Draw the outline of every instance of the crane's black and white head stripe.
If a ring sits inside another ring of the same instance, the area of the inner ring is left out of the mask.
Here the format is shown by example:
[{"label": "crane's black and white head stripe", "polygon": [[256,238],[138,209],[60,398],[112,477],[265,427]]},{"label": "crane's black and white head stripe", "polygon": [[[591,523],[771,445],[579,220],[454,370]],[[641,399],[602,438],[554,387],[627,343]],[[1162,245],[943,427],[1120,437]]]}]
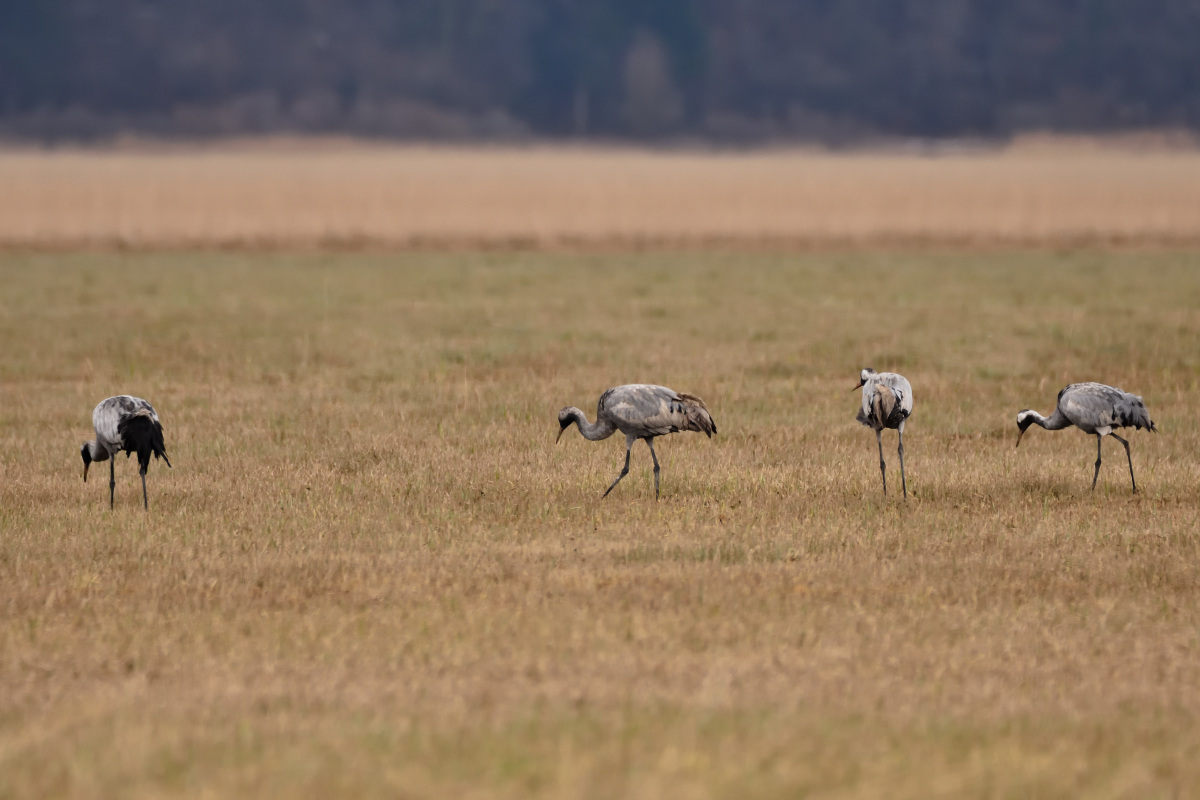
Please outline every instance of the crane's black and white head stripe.
[{"label": "crane's black and white head stripe", "polygon": [[578,409],[574,407],[564,407],[558,414],[558,419],[560,426],[560,430],[556,439],[556,443],[560,440],[562,435],[573,423],[578,424],[582,412]]},{"label": "crane's black and white head stripe", "polygon": [[874,376],[878,374],[873,368],[863,368],[860,372],[860,383],[854,388],[857,389],[863,386]]},{"label": "crane's black and white head stripe", "polygon": [[89,443],[85,442],[81,447],[81,456],[84,468],[83,475],[84,482],[86,482],[89,468],[93,460],[90,451]]},{"label": "crane's black and white head stripe", "polygon": [[1029,426],[1033,424],[1035,420],[1039,415],[1034,410],[1026,409],[1018,412],[1016,419],[1018,427],[1023,433]]},{"label": "crane's black and white head stripe", "polygon": [[1019,430],[1017,441],[1015,446],[1018,447],[1022,437],[1029,427],[1039,420],[1044,419],[1038,412],[1030,409],[1026,409],[1019,412],[1016,419]]}]

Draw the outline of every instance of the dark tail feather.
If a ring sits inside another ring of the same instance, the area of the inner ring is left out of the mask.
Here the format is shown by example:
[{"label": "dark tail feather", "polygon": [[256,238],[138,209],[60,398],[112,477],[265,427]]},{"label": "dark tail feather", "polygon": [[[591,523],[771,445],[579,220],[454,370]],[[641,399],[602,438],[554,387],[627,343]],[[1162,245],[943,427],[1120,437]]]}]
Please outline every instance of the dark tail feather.
[{"label": "dark tail feather", "polygon": [[1127,395],[1126,399],[1132,402],[1118,405],[1120,421],[1122,426],[1132,426],[1138,429],[1145,428],[1152,432],[1157,432],[1156,424],[1152,421],[1141,397]]},{"label": "dark tail feather", "polygon": [[149,465],[151,456],[162,458],[171,467],[165,451],[165,443],[161,424],[152,419],[149,415],[136,414],[120,421],[118,428],[124,450],[128,453],[137,452],[140,470],[145,473]]},{"label": "dark tail feather", "polygon": [[705,433],[708,437],[717,432],[717,427],[702,399],[696,396],[680,392],[679,397],[683,401],[688,421],[688,430]]}]

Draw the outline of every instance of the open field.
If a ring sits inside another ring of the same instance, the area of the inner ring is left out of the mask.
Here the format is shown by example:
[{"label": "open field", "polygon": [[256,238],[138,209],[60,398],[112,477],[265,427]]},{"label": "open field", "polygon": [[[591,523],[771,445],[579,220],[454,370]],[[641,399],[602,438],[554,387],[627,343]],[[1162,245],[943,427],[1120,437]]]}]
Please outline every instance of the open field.
[{"label": "open field", "polygon": [[464,149],[300,142],[184,149],[0,151],[0,248],[316,248],[329,250],[410,248],[577,249],[714,245],[761,248],[923,244],[1055,246],[1085,244],[1200,245],[1200,149],[1124,148],[1079,142],[1028,144],[1003,150],[847,153],[789,150],[758,152],[648,151],[586,148]]},{"label": "open field", "polygon": [[[1200,254],[1048,252],[991,253],[326,255],[164,254],[2,255],[0,276],[0,797],[308,797],[1181,797],[1200,793],[1200,432]],[[662,438],[663,500],[655,504],[648,452],[639,444],[630,476],[603,503],[599,495],[620,469],[621,442],[588,443],[572,432],[555,448],[556,409],[573,403],[590,413],[604,387],[643,379],[698,393],[708,402],[721,433]],[[1132,497],[1121,448],[1110,440],[1096,493],[1088,492],[1095,444],[1078,431],[1031,431],[1014,451],[1016,410],[1031,406],[1048,414],[1063,383],[1101,379],[1143,394],[1161,434],[1130,433],[1141,493]],[[84,485],[78,451],[97,400],[120,391],[147,396],[162,413],[173,469],[150,467],[150,514],[141,511],[135,461],[119,460],[116,512],[108,512],[105,469]],[[917,406],[906,436],[911,498],[880,497],[874,435],[853,421],[861,366],[900,369],[913,381]]]}]

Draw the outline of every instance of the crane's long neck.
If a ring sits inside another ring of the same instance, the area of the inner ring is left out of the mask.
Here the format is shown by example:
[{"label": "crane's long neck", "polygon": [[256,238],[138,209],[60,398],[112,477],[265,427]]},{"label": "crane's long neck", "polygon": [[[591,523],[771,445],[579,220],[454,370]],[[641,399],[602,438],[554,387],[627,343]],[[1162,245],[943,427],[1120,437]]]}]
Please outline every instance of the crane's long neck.
[{"label": "crane's long neck", "polygon": [[1061,410],[1056,408],[1055,412],[1049,417],[1044,417],[1036,411],[1028,410],[1021,413],[1019,421],[1019,426],[1022,432],[1034,423],[1047,430],[1059,430],[1068,427],[1072,424],[1062,412]]},{"label": "crane's long neck", "polygon": [[617,428],[609,422],[599,417],[595,423],[589,423],[584,413],[579,408],[571,407],[568,412],[584,438],[591,441],[603,440],[611,436]]},{"label": "crane's long neck", "polygon": [[1029,427],[1036,424],[1047,430],[1057,430],[1067,427],[1072,424],[1058,407],[1048,419],[1035,411],[1027,409],[1019,412],[1017,420],[1019,431],[1016,444],[1018,448],[1024,434]]},{"label": "crane's long neck", "polygon": [[107,449],[99,444],[94,439],[85,443],[86,448],[87,447],[92,461],[103,461],[108,459],[110,455]]}]

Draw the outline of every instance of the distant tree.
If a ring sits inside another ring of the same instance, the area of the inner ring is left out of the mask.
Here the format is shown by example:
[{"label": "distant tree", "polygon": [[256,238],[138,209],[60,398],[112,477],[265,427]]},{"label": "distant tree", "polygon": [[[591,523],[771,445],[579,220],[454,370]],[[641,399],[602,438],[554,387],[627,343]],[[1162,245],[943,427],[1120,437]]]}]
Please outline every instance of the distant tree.
[{"label": "distant tree", "polygon": [[69,94],[66,78],[70,71],[66,38],[68,27],[62,15],[61,4],[31,0],[0,0],[0,114],[9,114],[32,109],[42,105],[67,101]]},{"label": "distant tree", "polygon": [[1101,130],[1133,126],[1200,126],[1200,0],[740,0],[254,0],[0,0],[0,135],[92,136],[132,129],[161,134],[309,130],[424,137],[513,135],[654,137],[675,134],[754,137],[801,136],[833,140],[867,134],[914,136],[1005,135],[1027,129]]},{"label": "distant tree", "polygon": [[683,101],[674,81],[668,58],[658,38],[646,31],[638,31],[626,54],[624,66],[624,93],[622,116],[629,131],[636,136],[655,136],[670,133],[677,129],[683,117]]}]

